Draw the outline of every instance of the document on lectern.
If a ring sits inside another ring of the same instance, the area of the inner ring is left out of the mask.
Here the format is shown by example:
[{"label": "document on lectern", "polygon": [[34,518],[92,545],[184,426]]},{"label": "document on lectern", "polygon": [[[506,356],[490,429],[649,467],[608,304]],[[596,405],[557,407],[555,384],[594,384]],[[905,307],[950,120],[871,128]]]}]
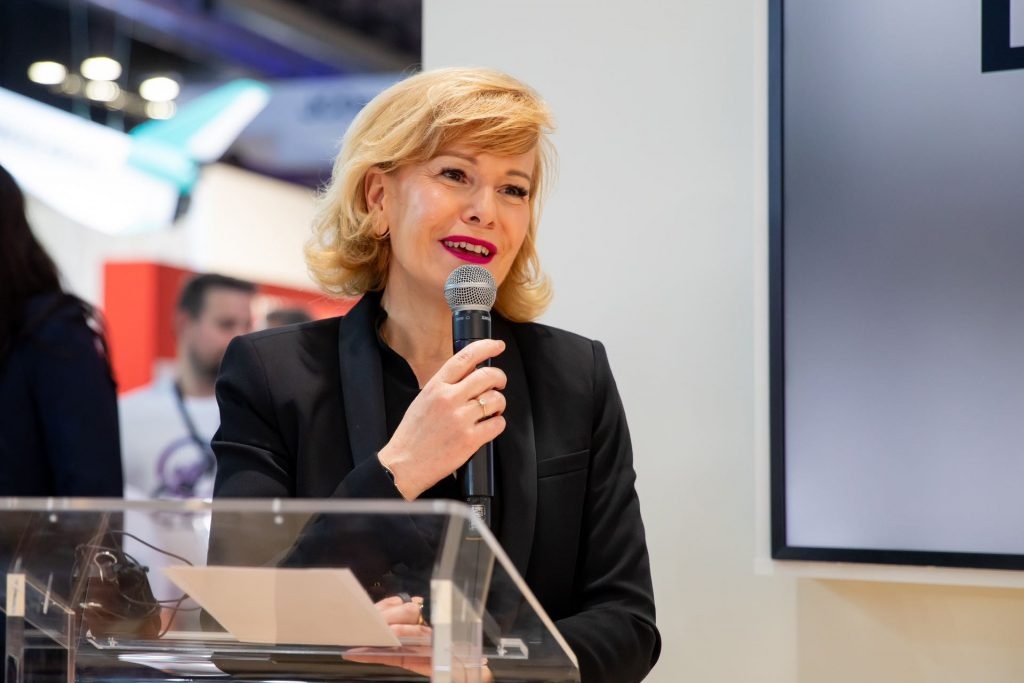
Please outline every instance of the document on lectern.
[{"label": "document on lectern", "polygon": [[347,569],[320,569],[214,566],[173,566],[164,569],[166,576],[211,615],[233,636],[243,642],[296,645],[396,647],[401,644],[352,572]]}]

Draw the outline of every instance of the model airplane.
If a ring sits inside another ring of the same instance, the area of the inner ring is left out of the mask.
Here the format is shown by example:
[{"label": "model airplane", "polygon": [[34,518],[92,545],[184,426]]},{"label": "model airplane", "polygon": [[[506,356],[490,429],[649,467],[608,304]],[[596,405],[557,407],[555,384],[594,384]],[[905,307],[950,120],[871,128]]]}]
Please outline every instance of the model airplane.
[{"label": "model airplane", "polygon": [[172,119],[145,121],[125,134],[0,87],[0,162],[17,180],[25,192],[78,223],[108,234],[136,233],[167,228],[186,210],[189,198],[198,178],[200,165],[216,161],[269,101],[270,87],[254,81],[237,79],[183,105]]}]

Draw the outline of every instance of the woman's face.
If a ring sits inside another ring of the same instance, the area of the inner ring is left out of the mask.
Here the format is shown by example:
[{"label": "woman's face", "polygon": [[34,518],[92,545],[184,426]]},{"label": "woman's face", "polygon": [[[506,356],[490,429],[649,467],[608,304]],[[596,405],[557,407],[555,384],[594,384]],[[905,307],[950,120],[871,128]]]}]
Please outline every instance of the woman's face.
[{"label": "woman's face", "polygon": [[380,206],[389,229],[392,253],[388,275],[388,289],[409,294],[443,297],[443,285],[453,269],[469,263],[482,265],[489,270],[499,285],[507,275],[528,231],[530,219],[530,197],[536,150],[516,156],[499,156],[463,147],[451,147],[426,162],[404,166],[389,174],[373,171],[366,177],[367,204]]}]

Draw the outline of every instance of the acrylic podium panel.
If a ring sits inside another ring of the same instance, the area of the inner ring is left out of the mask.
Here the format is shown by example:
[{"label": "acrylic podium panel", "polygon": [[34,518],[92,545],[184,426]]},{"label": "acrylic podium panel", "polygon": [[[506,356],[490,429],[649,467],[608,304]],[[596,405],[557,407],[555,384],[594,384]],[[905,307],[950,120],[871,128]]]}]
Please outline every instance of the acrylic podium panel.
[{"label": "acrylic podium panel", "polygon": [[[466,506],[450,501],[418,502],[309,500],[135,501],[85,499],[0,499],[0,588],[6,626],[6,681],[230,680],[375,681],[424,681],[475,683],[482,681],[579,681],[576,659],[489,531],[481,527]],[[425,627],[408,629],[393,641],[372,603],[394,597],[423,604]],[[198,582],[189,596],[169,577],[183,574]]]}]

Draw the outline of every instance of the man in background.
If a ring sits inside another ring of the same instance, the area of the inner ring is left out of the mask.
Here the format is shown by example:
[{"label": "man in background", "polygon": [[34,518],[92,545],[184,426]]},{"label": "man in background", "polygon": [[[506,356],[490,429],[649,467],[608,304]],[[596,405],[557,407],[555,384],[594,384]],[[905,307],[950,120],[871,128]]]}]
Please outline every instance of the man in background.
[{"label": "man in background", "polygon": [[217,274],[201,274],[188,281],[181,291],[174,316],[174,327],[177,343],[177,358],[172,373],[161,375],[151,384],[128,393],[120,399],[119,405],[126,498],[211,498],[216,464],[209,442],[219,426],[219,413],[214,393],[215,382],[226,347],[233,337],[252,331],[252,306],[256,288],[252,283]]}]

